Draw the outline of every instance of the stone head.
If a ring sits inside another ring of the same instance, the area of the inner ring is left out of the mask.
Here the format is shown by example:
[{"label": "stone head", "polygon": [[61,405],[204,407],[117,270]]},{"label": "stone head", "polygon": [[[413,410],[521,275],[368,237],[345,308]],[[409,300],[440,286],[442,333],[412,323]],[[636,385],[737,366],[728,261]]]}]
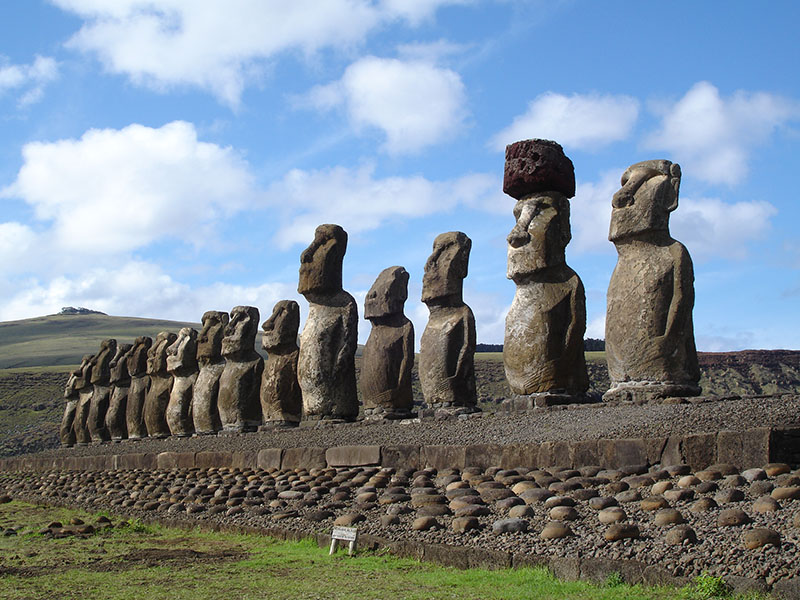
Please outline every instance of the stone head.
[{"label": "stone head", "polygon": [[225,335],[222,341],[222,352],[223,356],[234,356],[238,354],[246,354],[253,353],[259,320],[259,312],[256,307],[246,306],[235,306],[230,313],[230,320],[225,329]]},{"label": "stone head", "polygon": [[93,365],[91,382],[95,384],[104,385],[108,383],[110,376],[110,363],[116,353],[117,345],[116,339],[107,339],[102,341],[100,349],[93,360]]},{"label": "stone head", "polygon": [[334,293],[342,290],[342,269],[343,259],[346,251],[348,236],[344,229],[338,225],[330,224],[323,224],[316,228],[314,240],[302,253],[299,274],[298,292],[304,295],[311,293]]},{"label": "stone head", "polygon": [[171,373],[182,371],[192,372],[197,370],[197,341],[198,333],[196,329],[189,327],[184,327],[179,332],[176,339],[167,349],[167,370]]},{"label": "stone head", "polygon": [[403,314],[404,304],[408,297],[408,288],[409,274],[402,266],[394,266],[383,270],[379,275],[367,294],[365,301],[364,315],[365,319],[376,319],[396,314]]},{"label": "stone head", "polygon": [[75,388],[79,390],[84,388],[90,385],[91,376],[95,358],[95,355],[84,355],[80,366],[74,373],[76,376]]},{"label": "stone head", "polygon": [[128,356],[128,364],[127,366],[129,373],[132,377],[142,375],[147,371],[148,355],[153,343],[152,337],[144,336],[135,338],[132,351]]},{"label": "stone head", "polygon": [[515,281],[548,268],[565,264],[565,249],[571,238],[569,201],[563,194],[556,192],[529,195],[516,203],[514,210],[516,224],[507,238],[508,248],[507,277]]},{"label": "stone head", "polygon": [[154,374],[163,375],[167,373],[167,348],[177,339],[177,335],[172,332],[163,331],[158,333],[156,339],[148,352],[147,359],[147,374]]},{"label": "stone head", "polygon": [[544,192],[558,192],[570,199],[575,193],[575,180],[573,163],[564,153],[562,147],[554,141],[539,139],[529,139],[510,144],[506,148],[503,188],[505,193],[519,201],[529,195]]},{"label": "stone head", "polygon": [[263,335],[262,338],[262,347],[268,351],[286,345],[296,345],[297,335],[300,322],[300,312],[298,303],[292,300],[282,300],[275,304],[271,317],[262,324]]},{"label": "stone head", "polygon": [[75,371],[74,371],[69,374],[68,380],[65,386],[64,395],[65,398],[69,398],[73,396],[77,390],[76,385],[78,380],[78,376]]},{"label": "stone head", "polygon": [[614,194],[612,202],[612,214],[608,240],[613,242],[647,232],[656,231],[669,231],[669,213],[677,208],[681,174],[680,165],[666,160],[648,160],[631,165],[623,174],[621,180],[621,188]]},{"label": "stone head", "polygon": [[110,381],[113,383],[123,381],[129,378],[128,365],[127,367],[128,358],[134,346],[131,344],[119,344],[117,348],[115,355],[110,363],[111,375]]},{"label": "stone head", "polygon": [[217,311],[208,311],[203,314],[202,321],[202,328],[197,338],[197,359],[202,362],[217,362],[221,359],[222,353],[222,341],[225,335],[225,329],[229,321],[229,316],[227,312]]},{"label": "stone head", "polygon": [[426,303],[435,302],[442,299],[451,298],[457,302],[461,301],[463,279],[467,276],[469,256],[471,248],[471,239],[461,232],[449,232],[438,235],[434,240],[432,253],[426,261],[423,279],[422,301]]}]

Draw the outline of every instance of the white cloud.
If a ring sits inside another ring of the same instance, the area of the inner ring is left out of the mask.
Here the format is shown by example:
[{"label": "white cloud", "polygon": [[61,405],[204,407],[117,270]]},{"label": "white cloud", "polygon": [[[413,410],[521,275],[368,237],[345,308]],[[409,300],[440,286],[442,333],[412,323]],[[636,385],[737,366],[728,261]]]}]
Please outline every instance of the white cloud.
[{"label": "white cloud", "polygon": [[167,236],[198,244],[212,236],[214,222],[247,206],[257,196],[248,164],[233,149],[199,141],[194,126],[178,120],[156,129],[135,124],[121,129],[88,130],[80,139],[28,143],[23,149],[24,162],[14,183],[0,191],[0,197],[19,197],[33,207],[37,218],[51,223],[51,242],[65,251],[90,252],[100,250],[109,253],[129,251]]},{"label": "white cloud", "polygon": [[206,310],[229,310],[236,305],[250,305],[258,307],[264,317],[269,315],[275,303],[284,298],[297,299],[296,284],[268,283],[257,286],[246,286],[217,283],[194,288],[174,279],[155,264],[139,261],[129,261],[116,268],[91,268],[76,274],[60,276],[47,281],[30,281],[16,290],[7,285],[6,301],[0,307],[0,320],[14,320],[58,312],[62,306],[83,306],[115,315],[130,315],[179,320],[198,321]]},{"label": "white cloud", "polygon": [[606,171],[597,182],[578,182],[576,186],[576,193],[570,204],[570,211],[572,239],[568,248],[570,253],[585,254],[601,252],[608,253],[614,252],[614,246],[608,240],[612,196],[620,188],[620,176],[624,169]]},{"label": "white cloud", "polygon": [[0,56],[0,95],[13,90],[20,92],[17,103],[21,108],[39,101],[43,95],[45,86],[58,77],[58,64],[54,59],[37,55],[31,64],[11,64],[6,57]]},{"label": "white cloud", "polygon": [[671,231],[673,236],[684,244],[695,259],[703,260],[713,257],[740,259],[746,258],[749,242],[763,238],[770,229],[770,218],[777,213],[777,209],[767,201],[747,201],[732,203],[726,203],[716,198],[682,199],[678,208],[671,216]]},{"label": "white cloud", "polygon": [[721,97],[718,89],[709,82],[698,82],[679,101],[656,110],[662,113],[661,128],[645,139],[648,148],[668,150],[681,165],[685,172],[713,183],[736,184],[747,175],[750,156],[756,147],[764,143],[773,132],[790,121],[800,118],[800,103],[770,93],[738,91],[727,98]]},{"label": "white cloud", "polygon": [[210,92],[223,102],[234,107],[238,105],[243,90],[259,72],[267,60],[289,51],[312,54],[326,48],[346,48],[362,42],[370,32],[383,25],[400,20],[415,26],[431,17],[441,5],[460,3],[456,0],[385,0],[376,3],[369,0],[294,0],[290,2],[255,0],[227,0],[223,8],[217,0],[116,0],[112,2],[97,0],[53,0],[58,6],[83,18],[86,22],[68,43],[73,48],[97,55],[109,72],[125,74],[135,82],[158,90],[177,85],[193,86]]},{"label": "white cloud", "polygon": [[385,149],[392,154],[413,153],[427,146],[441,142],[458,133],[466,115],[464,86],[459,75],[451,70],[437,67],[425,61],[390,59],[369,56],[358,60],[347,68],[341,80],[314,88],[309,94],[309,103],[323,110],[343,105],[353,126],[358,130],[372,127],[380,129],[386,137]]},{"label": "white cloud", "polygon": [[514,118],[512,124],[492,137],[490,144],[495,150],[503,150],[506,145],[522,139],[537,138],[552,139],[566,147],[579,150],[596,150],[611,143],[625,139],[630,135],[639,115],[639,102],[634,98],[622,95],[574,94],[567,96],[547,91],[531,101],[526,112]]},{"label": "white cloud", "polygon": [[374,229],[394,218],[414,218],[450,210],[460,203],[473,207],[490,206],[494,204],[485,199],[496,194],[496,177],[480,174],[469,174],[455,180],[435,182],[420,176],[375,178],[372,166],[353,169],[336,167],[317,171],[290,170],[283,179],[270,186],[267,195],[270,201],[281,214],[282,225],[277,235],[277,244],[285,249],[295,243],[304,244],[310,240],[317,225],[325,222],[341,224],[350,234]]}]

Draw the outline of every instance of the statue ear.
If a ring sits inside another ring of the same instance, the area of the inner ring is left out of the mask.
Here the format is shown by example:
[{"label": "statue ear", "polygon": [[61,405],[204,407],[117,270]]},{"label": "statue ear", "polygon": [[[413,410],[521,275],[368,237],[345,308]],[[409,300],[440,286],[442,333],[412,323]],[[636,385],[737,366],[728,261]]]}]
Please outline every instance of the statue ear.
[{"label": "statue ear", "polygon": [[670,165],[670,183],[674,192],[673,201],[667,206],[667,210],[670,212],[674,211],[678,205],[678,200],[681,177],[681,169],[679,164],[674,163]]}]

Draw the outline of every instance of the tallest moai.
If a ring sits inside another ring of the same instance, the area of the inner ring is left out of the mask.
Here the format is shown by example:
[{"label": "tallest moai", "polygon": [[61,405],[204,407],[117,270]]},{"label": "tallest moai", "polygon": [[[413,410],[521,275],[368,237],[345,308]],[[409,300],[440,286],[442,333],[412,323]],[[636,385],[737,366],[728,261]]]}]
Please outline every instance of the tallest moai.
[{"label": "tallest moai", "polygon": [[634,164],[625,171],[621,179],[621,189],[614,193],[609,238],[618,250],[618,261],[608,287],[606,327],[606,354],[612,387],[604,396],[604,400],[630,400],[639,402],[667,397],[699,395],[699,370],[693,331],[694,279],[692,261],[685,247],[669,235],[669,213],[677,208],[681,173],[679,165],[666,160],[651,160]]},{"label": "tallest moai", "polygon": [[516,223],[508,237],[507,275],[518,287],[506,321],[504,349],[503,353],[506,376],[511,390],[526,407],[587,401],[588,378],[583,350],[586,316],[584,287],[578,275],[566,264],[565,249],[571,238],[569,198],[575,194],[574,166],[559,144],[550,140],[531,139],[507,145],[503,191],[517,200],[514,210]]}]

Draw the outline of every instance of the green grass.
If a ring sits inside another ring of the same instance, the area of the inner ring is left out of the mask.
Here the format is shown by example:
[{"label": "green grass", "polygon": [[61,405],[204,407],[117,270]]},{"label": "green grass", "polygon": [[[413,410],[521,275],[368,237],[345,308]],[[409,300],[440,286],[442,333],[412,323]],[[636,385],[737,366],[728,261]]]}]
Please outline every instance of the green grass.
[{"label": "green grass", "polygon": [[[503,358],[503,352],[479,352],[475,354],[475,360],[483,360],[493,362],[502,362]],[[600,362],[605,363],[605,351],[588,351],[584,353],[587,362],[597,363]]]},{"label": "green grass", "polygon": [[[88,538],[49,539],[37,532],[53,519],[66,523],[76,515],[87,523],[95,523],[98,515],[70,509],[36,506],[16,501],[0,506],[0,527],[18,526],[18,536],[0,537],[0,597],[10,600],[39,598],[137,600],[169,598],[173,600],[290,598],[309,599],[535,599],[673,599],[702,598],[691,588],[680,589],[626,585],[617,577],[610,577],[602,584],[558,581],[543,567],[492,571],[480,569],[458,570],[378,553],[361,552],[350,558],[343,551],[331,556],[312,542],[280,542],[263,536],[189,531],[149,525],[104,530]],[[110,514],[113,523],[121,520]]]}]

